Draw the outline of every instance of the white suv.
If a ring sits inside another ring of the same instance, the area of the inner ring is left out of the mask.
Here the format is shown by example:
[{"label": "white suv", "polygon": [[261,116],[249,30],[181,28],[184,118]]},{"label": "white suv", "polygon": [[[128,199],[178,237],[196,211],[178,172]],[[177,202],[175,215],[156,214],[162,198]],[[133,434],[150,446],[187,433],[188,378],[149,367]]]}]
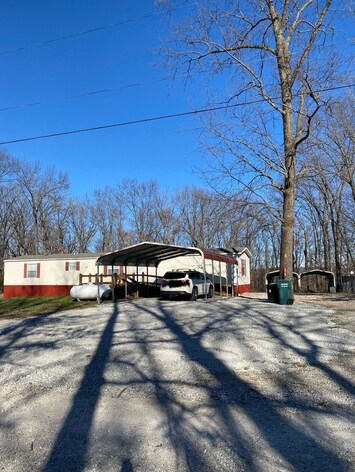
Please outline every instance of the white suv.
[{"label": "white suv", "polygon": [[205,278],[203,273],[197,271],[176,269],[165,273],[164,277],[161,279],[160,294],[162,298],[185,296],[194,301],[200,296],[205,296],[207,293],[207,297],[210,298],[213,296],[213,284],[207,277],[205,282]]}]

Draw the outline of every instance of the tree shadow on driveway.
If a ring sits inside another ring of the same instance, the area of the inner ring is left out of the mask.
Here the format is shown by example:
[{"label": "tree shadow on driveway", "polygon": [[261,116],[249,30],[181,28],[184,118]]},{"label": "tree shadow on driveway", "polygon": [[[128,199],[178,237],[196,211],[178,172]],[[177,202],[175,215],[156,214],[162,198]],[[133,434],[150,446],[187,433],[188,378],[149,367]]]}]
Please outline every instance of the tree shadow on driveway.
[{"label": "tree shadow on driveway", "polygon": [[58,434],[47,462],[43,469],[43,472],[48,472],[68,470],[72,472],[79,472],[83,470],[85,466],[85,458],[88,447],[89,436],[91,429],[94,415],[100,396],[100,391],[105,382],[104,377],[104,373],[109,356],[114,332],[114,327],[118,317],[118,305],[114,304],[113,312],[110,317],[103,332],[95,353],[91,361],[85,371],[83,379],[79,388],[73,400],[71,408]]},{"label": "tree shadow on driveway", "polygon": [[[120,397],[117,416],[125,410],[142,412],[146,407],[147,415],[123,426],[119,425],[109,438],[104,431],[101,440],[109,444],[104,453],[110,458],[105,462],[118,471],[142,470],[142,460],[146,461],[146,470],[160,470],[157,464],[164,453],[170,463],[166,470],[187,471],[240,471],[257,472],[261,470],[344,472],[349,470],[349,462],[330,446],[329,433],[317,419],[312,425],[306,423],[310,415],[326,415],[329,420],[340,412],[316,407],[302,395],[295,399],[281,393],[288,387],[280,383],[281,395],[276,396],[257,387],[240,371],[234,370],[212,343],[206,341],[212,331],[222,345],[229,333],[237,344],[245,343],[238,320],[250,317],[250,327],[260,326],[269,337],[276,338],[278,343],[322,367],[316,343],[306,334],[293,328],[305,347],[302,351],[286,337],[280,336],[280,329],[293,329],[286,324],[279,326],[277,321],[267,314],[262,318],[262,311],[243,304],[243,314],[237,311],[240,304],[181,304],[183,316],[179,313],[178,305],[156,301],[137,301],[121,305],[119,318],[117,303],[113,307],[113,312],[105,315],[106,322],[93,356],[85,371],[68,413],[58,433],[42,472],[63,471],[81,472],[88,469],[88,460],[98,451],[89,444],[104,384],[109,385],[116,399]],[[140,409],[130,410],[137,398],[143,402]],[[350,389],[351,383],[347,384],[333,376],[340,386]],[[257,335],[251,342],[258,343]],[[287,373],[283,378],[287,382]],[[123,408],[121,400],[126,402]]]},{"label": "tree shadow on driveway", "polygon": [[[156,374],[154,381],[160,406],[166,419],[169,439],[174,447],[177,457],[184,458],[184,467],[178,470],[218,470],[215,464],[210,461],[212,450],[218,455],[218,448],[227,448],[231,464],[235,458],[235,463],[249,471],[261,470],[257,457],[259,453],[256,448],[257,443],[264,444],[281,459],[280,469],[303,471],[311,470],[344,472],[348,470],[348,464],[339,456],[322,444],[322,437],[316,438],[304,425],[292,420],[280,411],[285,405],[261,393],[233,371],[209,349],[204,346],[200,336],[185,330],[178,317],[169,312],[168,304],[159,303],[159,309],[152,309],[137,303],[137,307],[165,325],[174,337],[177,345],[190,362],[205,374],[201,376],[202,382],[196,381],[196,388],[201,388],[208,398],[201,404],[192,408],[185,405],[183,399],[173,393]],[[251,424],[259,439],[246,437],[244,423]],[[206,424],[214,424],[215,428],[199,429],[197,422],[203,423],[203,417],[208,409]],[[297,407],[299,411],[310,410],[309,404],[300,402]],[[231,465],[224,467],[222,462],[219,470],[234,470]],[[149,358],[149,350],[143,347],[144,354]],[[210,450],[210,455],[206,454],[206,443]],[[155,365],[154,370],[160,369]]]}]

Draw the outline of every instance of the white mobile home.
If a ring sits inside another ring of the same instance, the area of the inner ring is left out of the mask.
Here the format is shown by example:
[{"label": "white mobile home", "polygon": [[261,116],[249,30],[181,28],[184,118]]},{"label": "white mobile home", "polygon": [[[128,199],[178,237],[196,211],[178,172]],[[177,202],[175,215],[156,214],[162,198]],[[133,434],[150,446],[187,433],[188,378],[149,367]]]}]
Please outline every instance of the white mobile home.
[{"label": "white mobile home", "polygon": [[[79,283],[79,274],[83,273],[95,275],[97,271],[96,262],[98,258],[101,254],[71,254],[24,256],[15,257],[4,261],[4,298],[30,296],[62,296],[69,295],[69,291],[72,286]],[[105,268],[101,268],[103,274]]]},{"label": "white mobile home", "polygon": [[4,261],[4,298],[27,296],[68,296],[71,287],[85,282],[95,282],[98,273],[100,283],[111,281],[110,273],[116,273],[118,277],[112,277],[113,284],[117,283],[119,277],[136,272],[137,282],[144,279],[150,281],[163,276],[165,272],[174,269],[192,269],[204,272],[217,285],[229,288],[234,295],[250,291],[250,251],[246,248],[234,248],[230,250],[221,249],[215,250],[184,247],[145,242],[107,254],[70,254],[26,256],[15,257]]}]

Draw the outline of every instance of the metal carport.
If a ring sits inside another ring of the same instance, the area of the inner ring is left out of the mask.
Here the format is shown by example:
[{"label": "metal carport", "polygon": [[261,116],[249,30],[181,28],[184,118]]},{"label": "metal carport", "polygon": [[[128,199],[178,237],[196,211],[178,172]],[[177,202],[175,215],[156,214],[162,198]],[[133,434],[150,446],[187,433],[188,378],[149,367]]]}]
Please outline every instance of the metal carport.
[{"label": "metal carport", "polygon": [[[160,263],[163,261],[181,256],[190,255],[201,255],[203,262],[205,284],[206,282],[206,272],[205,259],[212,260],[212,268],[213,272],[213,261],[223,262],[227,264],[231,264],[238,265],[237,261],[232,257],[221,253],[215,250],[199,248],[164,244],[152,242],[143,242],[117,251],[115,251],[104,255],[98,258],[96,262],[97,268],[101,265],[112,266],[123,266],[127,269],[127,266],[146,267],[148,272],[148,267],[155,267],[156,271],[155,275],[157,279],[157,269]],[[213,283],[214,281],[214,272],[213,275]]]}]

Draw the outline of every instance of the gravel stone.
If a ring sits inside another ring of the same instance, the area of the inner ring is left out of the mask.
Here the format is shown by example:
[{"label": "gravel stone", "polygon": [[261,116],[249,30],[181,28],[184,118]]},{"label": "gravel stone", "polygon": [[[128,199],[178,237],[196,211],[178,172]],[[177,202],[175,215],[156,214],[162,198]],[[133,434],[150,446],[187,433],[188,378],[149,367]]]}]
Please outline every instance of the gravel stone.
[{"label": "gravel stone", "polygon": [[191,302],[145,299],[103,305],[35,318],[0,321],[0,469],[8,472],[97,471],[219,471],[307,471],[338,472],[355,470],[354,373],[355,334],[345,318],[354,319],[355,311],[351,299],[340,312],[296,298],[294,306],[282,306],[268,303],[263,293],[224,300]]}]

